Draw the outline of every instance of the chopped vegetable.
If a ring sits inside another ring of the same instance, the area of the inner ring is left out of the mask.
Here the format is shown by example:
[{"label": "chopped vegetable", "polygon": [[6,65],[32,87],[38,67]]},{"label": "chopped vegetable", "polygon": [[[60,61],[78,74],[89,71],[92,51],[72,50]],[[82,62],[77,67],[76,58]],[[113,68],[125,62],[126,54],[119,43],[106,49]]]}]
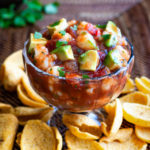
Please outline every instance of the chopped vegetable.
[{"label": "chopped vegetable", "polygon": [[66,33],[67,32],[63,30],[58,32],[60,33],[64,36]]},{"label": "chopped vegetable", "polygon": [[34,34],[34,38],[37,39],[38,39],[42,38],[42,34],[39,32],[35,32]]},{"label": "chopped vegetable", "polygon": [[68,42],[66,41],[57,41],[56,43],[56,47],[60,47],[60,46],[68,44]]},{"label": "chopped vegetable", "polygon": [[102,29],[105,29],[106,28],[106,24],[102,25],[98,24],[95,26]]},{"label": "chopped vegetable", "polygon": [[63,67],[59,67],[58,70],[60,78],[61,77],[65,77],[65,71],[63,71],[64,68]]},{"label": "chopped vegetable", "polygon": [[88,75],[84,74],[82,76],[83,79],[89,79],[90,77]]},{"label": "chopped vegetable", "polygon": [[69,45],[65,45],[67,46],[61,46],[51,52],[51,53],[55,53],[59,58],[61,61],[69,60],[73,60],[74,58],[73,52],[71,46]]}]

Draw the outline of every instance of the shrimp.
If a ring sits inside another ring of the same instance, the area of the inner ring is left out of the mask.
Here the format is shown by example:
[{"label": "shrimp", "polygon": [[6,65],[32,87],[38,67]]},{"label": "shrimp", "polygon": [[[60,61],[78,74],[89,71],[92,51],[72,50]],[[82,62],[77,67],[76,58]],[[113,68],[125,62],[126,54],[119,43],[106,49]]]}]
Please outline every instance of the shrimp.
[{"label": "shrimp", "polygon": [[54,60],[58,59],[56,58],[58,57],[54,54],[50,55],[47,48],[44,46],[40,44],[37,44],[34,50],[35,54],[34,52],[34,58],[36,66],[41,69],[45,71],[46,70],[48,69],[46,68],[52,67],[54,64]]},{"label": "shrimp", "polygon": [[52,36],[52,39],[54,39],[66,41],[71,41],[73,39],[71,35],[69,33],[65,33],[63,36],[60,32],[57,31],[56,30]]},{"label": "shrimp", "polygon": [[59,76],[59,71],[57,70],[61,67],[57,66],[54,66],[49,68],[48,67],[47,72],[56,76]]}]

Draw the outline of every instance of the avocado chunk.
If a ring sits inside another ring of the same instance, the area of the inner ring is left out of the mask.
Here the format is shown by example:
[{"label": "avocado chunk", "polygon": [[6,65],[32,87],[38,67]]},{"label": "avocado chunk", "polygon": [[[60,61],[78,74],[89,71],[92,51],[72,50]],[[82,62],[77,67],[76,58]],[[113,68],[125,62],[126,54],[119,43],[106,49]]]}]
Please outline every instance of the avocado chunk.
[{"label": "avocado chunk", "polygon": [[33,33],[31,33],[30,36],[30,40],[29,44],[30,42],[29,47],[29,52],[28,50],[29,54],[31,52],[33,48],[35,48],[36,45],[39,44],[45,45],[47,42],[47,40],[46,39],[42,37],[43,38],[35,38]]},{"label": "avocado chunk", "polygon": [[117,36],[115,35],[110,35],[109,40],[108,38],[105,42],[105,46],[107,47],[111,47],[116,45],[118,41]]},{"label": "avocado chunk", "polygon": [[51,24],[48,26],[47,27],[51,35],[55,32],[53,31],[58,31],[65,30],[68,26],[67,20],[64,18],[60,19],[60,20],[55,22],[52,24]]},{"label": "avocado chunk", "polygon": [[114,22],[110,21],[109,20],[106,26],[106,31],[111,32],[109,33],[115,34],[121,37],[121,33],[119,28],[118,28]]},{"label": "avocado chunk", "polygon": [[84,53],[80,55],[79,60],[80,66],[80,70],[95,71],[99,62],[99,56],[97,51],[95,50],[89,50]]},{"label": "avocado chunk", "polygon": [[82,31],[79,35],[76,40],[77,42],[78,47],[80,47],[80,48],[85,50],[89,50],[93,49],[94,50],[98,49],[96,42],[92,35],[86,31]]},{"label": "avocado chunk", "polygon": [[104,60],[104,65],[106,66],[111,70],[119,69],[122,65],[121,61],[121,57],[122,58],[119,50],[117,49],[112,49],[114,50],[110,50],[106,56]]},{"label": "avocado chunk", "polygon": [[64,45],[66,46],[61,46],[57,48],[50,53],[54,54],[53,53],[57,55],[59,59],[63,61],[68,60],[74,60],[74,57],[72,49],[70,45]]}]

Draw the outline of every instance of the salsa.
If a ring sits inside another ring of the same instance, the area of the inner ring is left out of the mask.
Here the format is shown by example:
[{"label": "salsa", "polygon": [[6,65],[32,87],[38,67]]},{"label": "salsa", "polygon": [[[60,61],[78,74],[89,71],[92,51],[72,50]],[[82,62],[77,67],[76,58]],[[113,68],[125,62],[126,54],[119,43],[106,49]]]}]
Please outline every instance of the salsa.
[{"label": "salsa", "polygon": [[28,55],[31,61],[40,69],[50,74],[67,78],[95,78],[103,76],[111,73],[117,70],[122,67],[126,66],[130,56],[130,50],[129,52],[130,47],[124,36],[122,36],[120,29],[116,26],[114,22],[110,21],[104,25],[94,25],[88,22],[74,20],[68,21],[64,18],[60,20],[53,23],[48,26],[46,31],[42,34],[38,32],[32,33],[31,32],[28,53]]}]

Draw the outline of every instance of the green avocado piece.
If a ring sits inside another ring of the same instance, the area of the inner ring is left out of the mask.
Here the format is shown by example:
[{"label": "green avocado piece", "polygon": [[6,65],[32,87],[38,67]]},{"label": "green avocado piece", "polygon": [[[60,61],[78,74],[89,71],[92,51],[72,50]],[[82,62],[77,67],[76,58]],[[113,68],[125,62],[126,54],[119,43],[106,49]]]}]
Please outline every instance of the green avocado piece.
[{"label": "green avocado piece", "polygon": [[92,35],[86,31],[82,31],[78,37],[77,38],[78,43],[77,41],[77,43],[79,47],[83,49],[90,50],[90,49],[94,50],[98,49],[96,42]]},{"label": "green avocado piece", "polygon": [[58,31],[65,30],[68,26],[67,20],[64,18],[60,19],[60,20],[55,22],[52,24],[51,24],[48,26],[47,27],[51,35],[55,32],[53,31]]},{"label": "green avocado piece", "polygon": [[118,41],[118,40],[116,35],[110,35],[110,38],[105,41],[105,46],[107,47],[111,47],[116,45]]},{"label": "green avocado piece", "polygon": [[121,34],[120,30],[116,25],[114,22],[110,21],[109,20],[106,26],[106,31],[111,32],[109,33],[115,34],[119,36],[121,36]]},{"label": "green avocado piece", "polygon": [[79,60],[80,66],[80,70],[95,71],[99,62],[99,56],[97,51],[95,50],[89,50],[84,53],[80,55]]},{"label": "green avocado piece", "polygon": [[27,52],[31,53],[32,49],[35,48],[36,45],[39,44],[45,45],[47,43],[47,39],[43,38],[44,37],[40,38],[35,38],[33,33],[31,33],[30,36],[29,49],[29,51]]},{"label": "green avocado piece", "polygon": [[68,60],[74,60],[74,57],[72,49],[70,45],[64,45],[66,46],[61,46],[57,48],[50,53],[54,54],[53,53],[57,55],[59,59],[63,61]]},{"label": "green avocado piece", "polygon": [[110,70],[114,70],[120,68],[122,64],[121,61],[121,55],[119,50],[117,49],[112,49],[114,50],[110,50],[106,56],[104,60],[104,65],[108,67]]}]

